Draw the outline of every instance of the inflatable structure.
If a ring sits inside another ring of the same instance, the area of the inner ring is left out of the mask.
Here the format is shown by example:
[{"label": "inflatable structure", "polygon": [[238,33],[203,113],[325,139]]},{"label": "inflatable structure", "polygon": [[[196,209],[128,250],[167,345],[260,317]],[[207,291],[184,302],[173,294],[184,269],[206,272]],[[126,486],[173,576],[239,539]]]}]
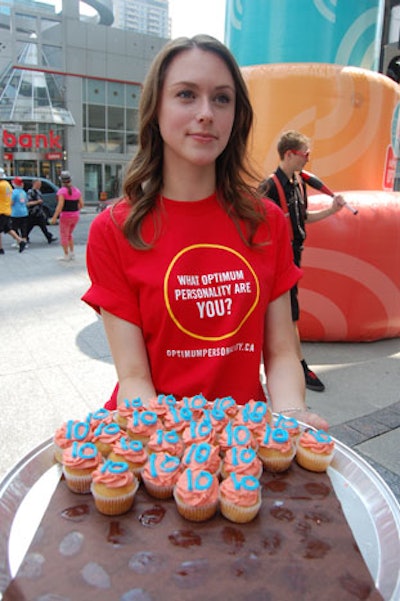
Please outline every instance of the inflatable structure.
[{"label": "inflatable structure", "polygon": [[[332,190],[342,193],[349,204],[359,210],[357,215],[345,210],[327,219],[308,226],[303,262],[304,276],[300,285],[300,333],[303,340],[326,341],[366,341],[400,336],[400,245],[399,241],[400,209],[400,190],[400,88],[394,81],[372,70],[377,64],[384,4],[383,0],[288,0],[284,4],[279,0],[228,0],[226,38],[229,46],[241,64],[255,112],[255,120],[250,149],[251,158],[262,178],[268,176],[276,167],[279,160],[276,148],[280,134],[289,129],[299,130],[311,139],[311,155],[305,169],[315,174]],[[316,194],[309,188],[309,208],[329,206],[331,200],[327,195]]]}]

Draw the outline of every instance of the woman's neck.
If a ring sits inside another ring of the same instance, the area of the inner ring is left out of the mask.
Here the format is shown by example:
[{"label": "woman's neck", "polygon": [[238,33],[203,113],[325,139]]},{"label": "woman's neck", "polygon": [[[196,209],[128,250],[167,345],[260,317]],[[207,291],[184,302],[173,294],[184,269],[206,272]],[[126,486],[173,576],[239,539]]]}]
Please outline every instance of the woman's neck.
[{"label": "woman's neck", "polygon": [[211,166],[187,168],[180,173],[176,170],[172,171],[164,168],[164,173],[162,195],[171,199],[192,202],[208,197],[215,192],[216,183],[215,170],[215,165]]}]

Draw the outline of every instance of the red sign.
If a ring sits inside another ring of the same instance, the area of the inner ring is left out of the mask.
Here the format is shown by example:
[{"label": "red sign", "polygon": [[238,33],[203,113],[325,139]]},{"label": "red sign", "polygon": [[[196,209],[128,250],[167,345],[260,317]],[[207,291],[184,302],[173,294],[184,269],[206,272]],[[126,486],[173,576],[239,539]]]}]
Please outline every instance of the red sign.
[{"label": "red sign", "polygon": [[395,176],[396,172],[396,165],[397,159],[394,153],[393,149],[390,144],[387,148],[386,155],[384,172],[383,183],[383,189],[388,191],[392,191],[394,187]]},{"label": "red sign", "polygon": [[51,149],[57,149],[62,150],[61,141],[60,143],[61,135],[55,135],[53,130],[50,130],[48,135],[44,134],[37,134],[23,133],[16,134],[4,129],[3,132],[3,144],[5,148],[13,148],[18,146],[22,148]]},{"label": "red sign", "polygon": [[12,161],[13,159],[13,154],[11,153],[3,153],[3,157],[5,161]]},{"label": "red sign", "polygon": [[62,159],[62,153],[52,152],[45,154],[45,159],[48,160],[58,160]]}]

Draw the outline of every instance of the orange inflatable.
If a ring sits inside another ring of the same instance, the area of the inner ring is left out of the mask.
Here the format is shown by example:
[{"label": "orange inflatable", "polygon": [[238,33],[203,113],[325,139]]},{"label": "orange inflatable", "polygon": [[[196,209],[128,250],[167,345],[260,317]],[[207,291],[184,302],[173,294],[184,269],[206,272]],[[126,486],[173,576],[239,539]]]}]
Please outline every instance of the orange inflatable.
[{"label": "orange inflatable", "polygon": [[[324,220],[308,225],[303,262],[304,276],[300,283],[300,299],[301,315],[299,325],[301,339],[311,341],[367,341],[400,336],[400,194],[392,191],[395,179],[400,134],[399,119],[400,87],[384,75],[359,68],[324,64],[278,64],[242,68],[255,112],[255,120],[250,149],[251,159],[264,178],[275,169],[279,159],[276,151],[277,141],[284,130],[293,129],[301,131],[311,139],[311,157],[305,168],[319,177],[332,190],[341,192],[349,204],[360,210],[356,216],[346,209]],[[313,193],[309,187],[310,209],[330,206],[331,197]]]},{"label": "orange inflatable", "polygon": [[[301,312],[299,327],[301,339],[313,341],[367,341],[400,336],[400,271],[399,267],[400,249],[400,206],[398,194],[379,191],[345,191],[344,196],[348,202],[359,211],[356,217],[345,209],[326,219],[309,225],[303,258],[304,275],[300,283],[299,292]],[[317,194],[309,198],[310,209],[326,208],[331,202],[327,196]]]}]

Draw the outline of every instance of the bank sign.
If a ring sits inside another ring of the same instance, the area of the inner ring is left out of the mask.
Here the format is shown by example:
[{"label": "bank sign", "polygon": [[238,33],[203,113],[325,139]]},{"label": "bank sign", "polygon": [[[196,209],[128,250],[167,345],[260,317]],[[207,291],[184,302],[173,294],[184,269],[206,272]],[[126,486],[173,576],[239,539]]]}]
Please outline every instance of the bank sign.
[{"label": "bank sign", "polygon": [[13,132],[3,129],[2,140],[4,149],[18,148],[44,150],[62,150],[61,135],[56,135],[53,130],[49,130],[48,134],[33,134],[21,132]]}]

